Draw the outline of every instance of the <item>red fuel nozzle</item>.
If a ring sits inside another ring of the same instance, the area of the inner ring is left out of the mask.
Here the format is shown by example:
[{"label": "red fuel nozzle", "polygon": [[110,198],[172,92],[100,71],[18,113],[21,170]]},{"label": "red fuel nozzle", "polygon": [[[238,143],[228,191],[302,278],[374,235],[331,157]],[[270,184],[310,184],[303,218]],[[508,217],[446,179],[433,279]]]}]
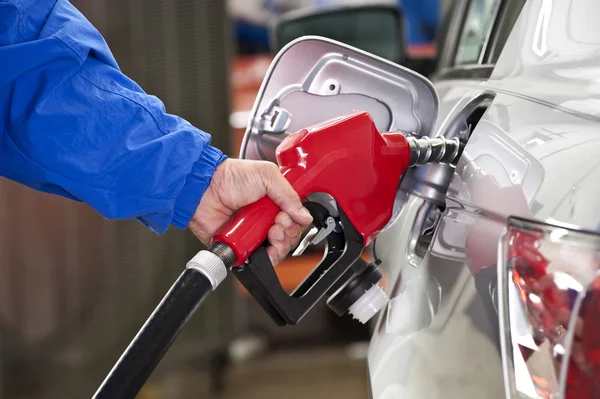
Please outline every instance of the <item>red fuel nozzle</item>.
[{"label": "red fuel nozzle", "polygon": [[[349,115],[322,123],[300,131],[286,138],[277,149],[277,158],[282,174],[292,185],[303,200],[311,193],[323,192],[332,196],[363,239],[363,245],[367,246],[390,218],[398,184],[402,175],[410,165],[411,147],[402,133],[380,133],[367,112],[356,112]],[[232,248],[236,256],[236,265],[241,265],[263,243],[279,209],[270,199],[264,198],[240,210],[230,222],[221,229],[214,238],[214,242],[220,242]]]},{"label": "red fuel nozzle", "polygon": [[[214,242],[226,245],[235,255],[232,272],[278,325],[295,324],[325,295],[336,298],[332,303],[339,312],[358,293],[347,291],[344,284],[355,278],[367,278],[371,284],[378,276],[357,262],[363,250],[390,220],[400,179],[409,166],[417,166],[428,162],[451,163],[460,156],[461,146],[458,140],[419,138],[408,138],[401,132],[380,133],[367,112],[355,112],[348,115],[309,127],[287,137],[277,149],[276,154],[281,173],[292,185],[311,213],[317,233],[310,243],[314,244],[326,238],[327,249],[322,260],[290,296],[284,291],[274,271],[263,244],[279,210],[269,198],[264,198],[240,210],[214,237]],[[358,312],[361,321],[371,317],[371,313]],[[377,292],[370,290],[379,304],[382,299]],[[324,203],[319,202],[324,198],[330,198]]]}]

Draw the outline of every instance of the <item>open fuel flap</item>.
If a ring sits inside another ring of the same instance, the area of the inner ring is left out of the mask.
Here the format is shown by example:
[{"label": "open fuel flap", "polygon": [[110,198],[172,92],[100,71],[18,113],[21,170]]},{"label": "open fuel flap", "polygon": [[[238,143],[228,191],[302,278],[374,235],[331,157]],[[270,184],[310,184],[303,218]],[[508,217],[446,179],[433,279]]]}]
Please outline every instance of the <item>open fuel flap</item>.
[{"label": "open fuel flap", "polygon": [[240,152],[242,158],[275,162],[275,149],[286,136],[306,127],[358,110],[369,112],[380,131],[399,131],[418,136],[429,136],[435,124],[438,110],[438,97],[430,81],[415,72],[376,56],[336,41],[316,36],[306,36],[292,42],[280,51],[272,62],[255,102]]}]

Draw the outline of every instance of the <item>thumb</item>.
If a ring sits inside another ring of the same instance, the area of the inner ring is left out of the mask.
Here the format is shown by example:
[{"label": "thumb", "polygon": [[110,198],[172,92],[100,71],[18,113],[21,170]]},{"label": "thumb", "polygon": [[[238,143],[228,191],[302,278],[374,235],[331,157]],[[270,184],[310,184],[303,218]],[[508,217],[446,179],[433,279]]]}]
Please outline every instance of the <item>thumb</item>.
[{"label": "thumb", "polygon": [[302,226],[309,225],[312,221],[312,217],[307,209],[303,207],[300,198],[291,185],[283,176],[275,164],[269,163],[265,168],[265,173],[263,179],[265,185],[266,195],[283,211],[289,214],[295,222]]}]

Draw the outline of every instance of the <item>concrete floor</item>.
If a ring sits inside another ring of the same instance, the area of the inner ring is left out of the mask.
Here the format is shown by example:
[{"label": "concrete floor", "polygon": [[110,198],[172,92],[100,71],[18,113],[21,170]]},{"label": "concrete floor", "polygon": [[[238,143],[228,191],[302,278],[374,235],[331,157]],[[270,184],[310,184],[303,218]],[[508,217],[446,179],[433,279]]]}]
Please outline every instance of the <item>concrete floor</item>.
[{"label": "concrete floor", "polygon": [[225,379],[225,391],[218,395],[209,393],[209,380],[206,372],[196,371],[179,371],[168,374],[155,381],[153,385],[149,385],[138,395],[138,399],[189,399],[193,398],[246,399],[308,399],[363,399],[368,398],[365,360],[349,355],[347,348],[317,348],[319,349],[289,350],[264,354],[243,362],[231,365]]}]

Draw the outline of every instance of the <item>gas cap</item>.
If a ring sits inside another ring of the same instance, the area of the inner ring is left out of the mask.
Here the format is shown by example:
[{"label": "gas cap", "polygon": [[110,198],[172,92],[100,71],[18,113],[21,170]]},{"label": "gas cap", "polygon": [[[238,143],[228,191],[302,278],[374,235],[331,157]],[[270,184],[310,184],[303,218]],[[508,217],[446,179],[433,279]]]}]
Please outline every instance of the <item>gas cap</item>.
[{"label": "gas cap", "polygon": [[386,305],[389,299],[387,295],[378,283],[384,275],[377,269],[381,262],[378,260],[374,262],[366,263],[360,258],[352,268],[357,271],[347,280],[345,284],[331,295],[327,301],[328,306],[339,316],[349,313],[355,319],[364,324],[370,320],[375,315]]}]

